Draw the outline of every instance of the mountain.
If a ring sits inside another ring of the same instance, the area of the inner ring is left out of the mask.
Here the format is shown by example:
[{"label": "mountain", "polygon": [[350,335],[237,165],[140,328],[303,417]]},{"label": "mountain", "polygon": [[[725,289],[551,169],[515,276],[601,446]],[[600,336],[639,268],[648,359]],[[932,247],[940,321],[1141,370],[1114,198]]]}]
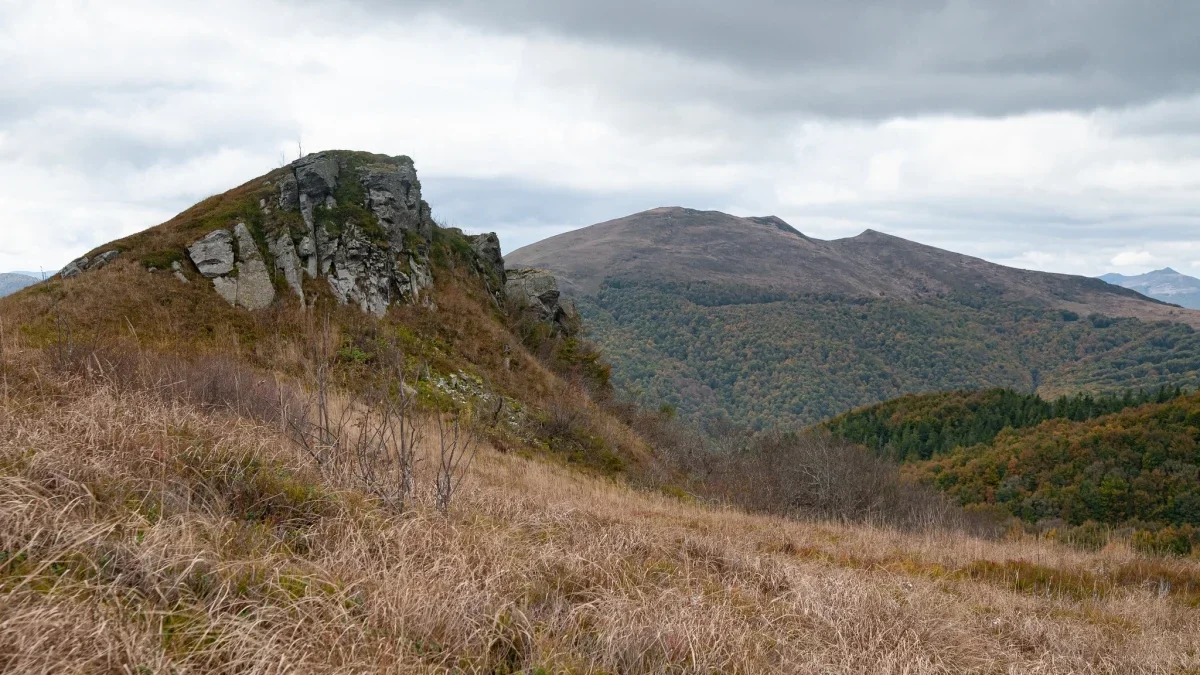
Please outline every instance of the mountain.
[{"label": "mountain", "polygon": [[37,283],[38,279],[36,277],[20,273],[0,273],[0,297],[4,297],[33,284]]},{"label": "mountain", "polygon": [[614,363],[616,383],[625,391],[649,401],[668,401],[691,419],[722,417],[759,428],[813,423],[847,410],[907,394],[967,388],[1008,387],[1053,396],[1083,390],[1098,392],[1200,383],[1200,312],[1178,308],[1096,279],[1013,269],[873,231],[849,239],[822,241],[807,237],[777,217],[741,218],[717,212],[663,207],[552,237],[506,255],[507,265],[550,269],[577,304],[593,336]]},{"label": "mountain", "polygon": [[1108,283],[1134,290],[1149,297],[1188,308],[1200,310],[1200,279],[1180,273],[1170,268],[1165,268],[1140,275],[1129,276],[1113,273],[1099,277]]},{"label": "mountain", "polygon": [[862,448],[821,436],[761,434],[736,453],[680,432],[668,407],[648,414],[613,399],[604,358],[577,333],[579,326],[549,273],[505,268],[495,235],[469,235],[434,223],[411,158],[330,151],[309,156],[205,200],[165,223],[90,251],[45,282],[0,301],[0,672],[398,672],[541,673],[892,672],[916,662],[927,672],[1160,672],[1196,665],[1200,574],[1194,563],[1115,546],[1100,551],[1067,551],[1049,539],[1020,534],[981,542],[961,511]]}]

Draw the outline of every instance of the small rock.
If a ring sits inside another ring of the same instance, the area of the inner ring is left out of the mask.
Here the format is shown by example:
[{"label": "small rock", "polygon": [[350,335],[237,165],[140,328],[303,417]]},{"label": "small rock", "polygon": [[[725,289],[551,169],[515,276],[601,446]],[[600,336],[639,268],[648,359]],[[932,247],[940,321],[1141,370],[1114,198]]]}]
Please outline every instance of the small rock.
[{"label": "small rock", "polygon": [[98,269],[106,265],[120,255],[120,251],[114,250],[99,253],[87,266],[88,270]]},{"label": "small rock", "polygon": [[79,275],[88,268],[89,259],[85,256],[68,263],[60,273],[63,279],[72,278]]}]

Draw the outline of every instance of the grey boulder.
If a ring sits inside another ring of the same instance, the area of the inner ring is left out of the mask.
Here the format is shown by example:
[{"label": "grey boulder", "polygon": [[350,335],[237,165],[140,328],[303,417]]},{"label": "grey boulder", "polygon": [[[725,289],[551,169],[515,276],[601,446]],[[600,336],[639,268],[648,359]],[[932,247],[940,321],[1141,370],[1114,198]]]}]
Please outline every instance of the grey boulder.
[{"label": "grey boulder", "polygon": [[188,248],[189,256],[201,274],[210,279],[230,274],[233,270],[235,260],[232,234],[227,230],[222,229],[214,231]]}]

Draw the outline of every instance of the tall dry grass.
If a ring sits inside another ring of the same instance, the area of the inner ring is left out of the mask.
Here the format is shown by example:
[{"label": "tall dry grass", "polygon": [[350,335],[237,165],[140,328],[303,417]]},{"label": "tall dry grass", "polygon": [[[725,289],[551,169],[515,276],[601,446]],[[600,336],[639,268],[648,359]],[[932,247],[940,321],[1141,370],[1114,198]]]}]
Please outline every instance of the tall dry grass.
[{"label": "tall dry grass", "polygon": [[978,672],[1168,673],[1200,669],[1200,629],[1192,580],[1200,578],[1196,561],[1149,559],[1117,546],[1094,554],[1042,543],[982,541],[958,534],[907,534],[892,529],[800,522],[681,502],[510,454],[481,449],[446,516],[437,510],[432,461],[418,463],[413,507],[403,516],[356,489],[326,482],[278,426],[235,406],[216,406],[143,388],[49,377],[30,354],[9,355],[5,368],[12,389],[0,406],[0,670],[7,672],[744,672],[945,673]]}]

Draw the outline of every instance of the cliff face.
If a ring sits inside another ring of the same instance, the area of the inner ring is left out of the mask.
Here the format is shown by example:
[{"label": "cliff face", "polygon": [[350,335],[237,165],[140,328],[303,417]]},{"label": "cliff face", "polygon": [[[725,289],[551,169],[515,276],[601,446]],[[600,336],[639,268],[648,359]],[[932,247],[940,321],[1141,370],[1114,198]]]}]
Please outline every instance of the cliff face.
[{"label": "cliff face", "polygon": [[188,247],[189,256],[202,275],[212,280],[215,290],[232,304],[254,310],[268,306],[276,299],[273,278],[280,278],[305,306],[312,303],[311,293],[305,294],[305,278],[323,280],[340,303],[354,303],[373,315],[382,316],[393,303],[414,303],[422,300],[422,291],[433,283],[429,254],[435,225],[428,205],[422,198],[420,184],[411,158],[344,152],[321,152],[294,161],[274,184],[274,199],[260,198],[260,238],[265,242],[266,256],[245,222],[214,231]]},{"label": "cliff face", "polygon": [[[354,303],[371,314],[382,315],[393,302],[417,302],[423,289],[432,283],[428,254],[434,225],[428,204],[421,198],[420,184],[411,158],[356,153],[317,153],[295,161],[276,185],[278,198],[273,205],[264,199],[259,202],[264,216],[263,234],[276,271],[283,276],[289,289],[304,302],[303,277],[325,279],[336,298],[343,303]],[[267,274],[265,266],[248,274],[241,268],[235,283],[224,276],[212,277],[217,288],[246,285],[265,287],[255,280]],[[245,247],[237,225],[239,263],[254,267],[253,251]],[[217,235],[225,257],[233,251],[231,238]],[[269,304],[273,298],[253,297],[247,307],[252,309]],[[191,258],[200,266],[193,245]],[[232,294],[221,292],[229,300]]]}]

